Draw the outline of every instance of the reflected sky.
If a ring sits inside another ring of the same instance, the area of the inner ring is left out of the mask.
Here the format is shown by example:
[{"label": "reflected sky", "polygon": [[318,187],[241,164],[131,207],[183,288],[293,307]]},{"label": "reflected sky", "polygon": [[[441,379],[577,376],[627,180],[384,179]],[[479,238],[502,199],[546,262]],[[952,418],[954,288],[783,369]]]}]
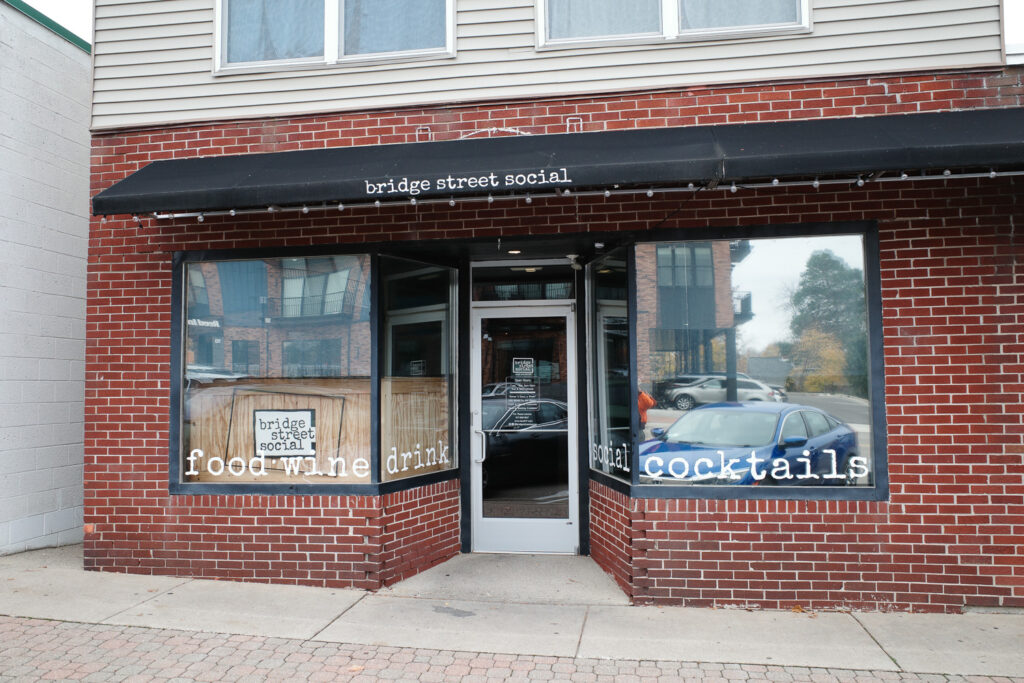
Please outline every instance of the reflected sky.
[{"label": "reflected sky", "polygon": [[859,235],[840,235],[842,236],[802,237],[775,239],[755,239],[750,242],[753,251],[733,268],[733,290],[751,292],[754,318],[738,327],[740,345],[750,351],[760,351],[773,342],[791,340],[789,324],[792,313],[789,302],[809,258],[816,251],[829,250],[852,267],[864,271],[862,239]]}]

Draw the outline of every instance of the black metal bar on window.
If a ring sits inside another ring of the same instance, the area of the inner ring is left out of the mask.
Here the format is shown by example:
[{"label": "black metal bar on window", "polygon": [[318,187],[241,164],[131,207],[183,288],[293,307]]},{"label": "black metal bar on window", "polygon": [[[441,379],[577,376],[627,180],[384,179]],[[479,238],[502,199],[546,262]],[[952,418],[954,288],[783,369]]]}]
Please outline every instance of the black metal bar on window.
[{"label": "black metal bar on window", "polygon": [[630,438],[629,442],[630,477],[631,484],[635,486],[639,484],[639,452],[638,447],[641,437],[638,407],[639,393],[639,367],[637,325],[638,315],[638,291],[636,279],[636,251],[635,243],[629,245],[627,249],[626,265],[627,275],[627,326],[629,342],[629,378],[630,412]]},{"label": "black metal bar on window", "polygon": [[380,383],[384,374],[383,364],[385,359],[380,350],[382,339],[382,312],[384,308],[379,302],[382,293],[380,267],[381,260],[379,252],[373,251],[370,255],[370,309],[371,395],[370,416],[371,414],[370,438],[371,482],[377,484],[382,481],[380,457],[381,447],[381,434]]}]

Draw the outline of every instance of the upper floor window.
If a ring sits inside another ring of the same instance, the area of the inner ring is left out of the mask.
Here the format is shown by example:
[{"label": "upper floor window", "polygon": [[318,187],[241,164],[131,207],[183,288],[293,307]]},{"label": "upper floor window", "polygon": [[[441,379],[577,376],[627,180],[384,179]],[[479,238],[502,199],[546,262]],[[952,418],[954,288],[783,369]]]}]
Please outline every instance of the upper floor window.
[{"label": "upper floor window", "polygon": [[286,65],[327,65],[351,61],[427,58],[454,55],[454,0],[220,0],[220,27],[219,68],[255,68]]},{"label": "upper floor window", "polygon": [[705,39],[806,31],[810,28],[808,0],[634,0],[625,13],[619,0],[538,0],[538,29],[541,47],[570,47],[582,44],[628,41],[639,42],[680,39]]}]

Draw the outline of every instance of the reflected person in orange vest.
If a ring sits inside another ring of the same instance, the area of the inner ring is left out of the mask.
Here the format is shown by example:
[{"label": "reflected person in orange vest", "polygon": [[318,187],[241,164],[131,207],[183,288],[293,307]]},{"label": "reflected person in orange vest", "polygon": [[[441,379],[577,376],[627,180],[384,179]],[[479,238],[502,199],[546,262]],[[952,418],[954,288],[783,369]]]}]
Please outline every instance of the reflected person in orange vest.
[{"label": "reflected person in orange vest", "polygon": [[638,388],[638,406],[641,430],[642,434],[645,431],[648,417],[648,410],[657,405],[656,400],[649,394],[639,387]]}]

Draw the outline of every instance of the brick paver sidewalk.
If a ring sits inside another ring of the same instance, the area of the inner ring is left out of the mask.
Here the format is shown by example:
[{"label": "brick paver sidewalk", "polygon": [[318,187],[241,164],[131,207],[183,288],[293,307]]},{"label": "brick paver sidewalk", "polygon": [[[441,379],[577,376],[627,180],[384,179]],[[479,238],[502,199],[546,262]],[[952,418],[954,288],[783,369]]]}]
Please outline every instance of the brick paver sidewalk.
[{"label": "brick paver sidewalk", "polygon": [[[0,616],[0,681],[72,680],[77,681],[250,681],[262,680],[355,681],[472,681],[553,680],[636,682],[647,681],[725,680],[811,681],[815,683],[907,679],[944,681],[964,678],[875,671],[858,671],[711,663],[582,659],[536,656],[491,654],[340,644],[303,640],[74,623]],[[969,681],[1009,681],[1005,679],[973,677]]]}]

